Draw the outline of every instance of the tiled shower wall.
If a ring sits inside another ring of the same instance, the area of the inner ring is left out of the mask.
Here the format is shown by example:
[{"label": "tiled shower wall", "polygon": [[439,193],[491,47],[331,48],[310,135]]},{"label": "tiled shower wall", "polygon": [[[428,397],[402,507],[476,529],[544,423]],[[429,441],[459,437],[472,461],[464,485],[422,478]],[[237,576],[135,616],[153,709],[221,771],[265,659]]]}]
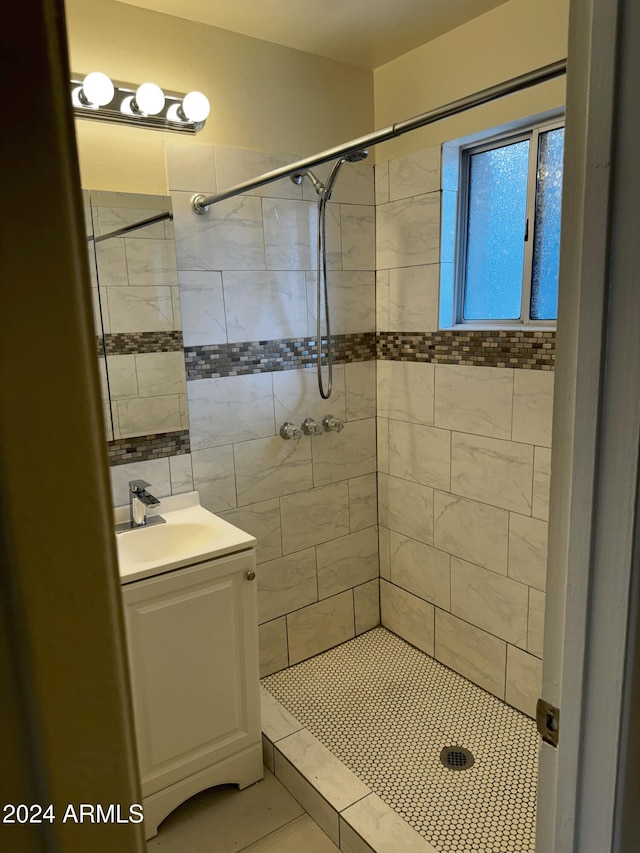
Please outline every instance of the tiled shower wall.
[{"label": "tiled shower wall", "polygon": [[[375,221],[373,167],[367,163],[345,165],[330,206],[327,226],[333,329],[339,354],[331,400],[324,403],[317,391],[315,370],[306,368],[315,349],[316,196],[308,180],[301,187],[286,179],[211,207],[204,217],[194,217],[189,204],[193,192],[212,192],[297,159],[297,155],[279,155],[178,143],[167,146],[168,178],[173,198],[191,437],[193,481],[203,505],[258,537],[258,592],[262,673],[269,673],[315,654],[369,629],[379,623],[379,580],[376,491],[375,376]],[[345,421],[343,432],[290,440],[280,438],[279,427],[287,420],[299,425],[308,416],[320,420],[329,413]],[[328,171],[317,169],[321,179]]]},{"label": "tiled shower wall", "polygon": [[[378,383],[377,388],[381,602],[382,624],[456,671],[532,716],[540,688],[548,522],[554,334],[550,332],[438,332],[438,277],[452,275],[452,238],[447,213],[455,200],[440,184],[440,150],[435,148],[376,167]],[[445,227],[440,227],[441,209],[445,212]]]}]

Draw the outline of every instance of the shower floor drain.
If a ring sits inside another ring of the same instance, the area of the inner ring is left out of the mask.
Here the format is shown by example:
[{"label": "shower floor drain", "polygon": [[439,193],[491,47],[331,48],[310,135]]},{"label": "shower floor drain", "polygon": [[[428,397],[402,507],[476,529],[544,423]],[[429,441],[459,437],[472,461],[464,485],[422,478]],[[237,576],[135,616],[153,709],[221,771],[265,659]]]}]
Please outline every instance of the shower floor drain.
[{"label": "shower floor drain", "polygon": [[440,754],[441,763],[446,767],[453,770],[462,770],[470,768],[474,763],[474,757],[470,751],[462,747],[455,746],[453,747],[445,747]]}]

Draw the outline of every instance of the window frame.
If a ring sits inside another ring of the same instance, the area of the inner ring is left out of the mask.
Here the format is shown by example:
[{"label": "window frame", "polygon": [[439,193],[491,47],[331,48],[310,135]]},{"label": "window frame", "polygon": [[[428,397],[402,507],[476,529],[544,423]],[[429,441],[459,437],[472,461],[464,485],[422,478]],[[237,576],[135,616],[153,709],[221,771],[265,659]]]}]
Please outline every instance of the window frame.
[{"label": "window frame", "polygon": [[[539,139],[541,133],[565,127],[564,114],[556,118],[530,123],[507,132],[492,134],[459,147],[459,176],[454,265],[453,328],[556,328],[557,319],[531,319],[531,297],[535,235],[536,202],[538,179]],[[527,195],[525,232],[526,236],[520,294],[520,317],[512,319],[499,319],[481,318],[470,320],[464,319],[464,307],[466,276],[466,257],[468,238],[469,195],[471,159],[472,155],[529,139],[529,157],[527,181]]]}]

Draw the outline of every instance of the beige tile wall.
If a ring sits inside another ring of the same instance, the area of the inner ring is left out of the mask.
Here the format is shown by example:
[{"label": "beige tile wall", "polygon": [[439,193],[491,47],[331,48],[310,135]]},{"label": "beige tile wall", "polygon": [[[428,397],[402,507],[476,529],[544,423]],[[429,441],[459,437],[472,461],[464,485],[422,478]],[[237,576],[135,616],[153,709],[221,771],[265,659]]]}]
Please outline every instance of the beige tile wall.
[{"label": "beige tile wall", "polygon": [[[377,442],[379,481],[379,532],[382,624],[453,669],[531,716],[540,690],[546,568],[553,372],[463,365],[379,361]],[[377,330],[428,332],[438,329],[440,186],[439,149],[433,149],[376,167],[377,235]],[[447,270],[452,258],[445,254]]]},{"label": "beige tile wall", "polygon": [[[266,674],[313,655],[379,624],[379,582],[376,489],[376,367],[372,362],[335,366],[332,398],[325,403],[318,394],[315,370],[310,369],[196,380],[187,382],[194,482],[203,504],[258,538],[258,591],[262,674]],[[211,208],[206,217],[193,216],[189,203],[193,192],[220,189],[298,159],[294,156],[172,143],[167,146],[168,177],[174,203],[176,240],[185,347],[315,335],[316,197],[311,185],[296,186],[288,178]],[[375,220],[373,167],[367,163],[345,165],[335,188],[327,222],[333,334],[375,331]],[[329,413],[345,421],[343,432],[283,441],[278,432],[285,420],[300,424],[307,416],[320,420]],[[316,170],[321,181],[330,167]]]}]

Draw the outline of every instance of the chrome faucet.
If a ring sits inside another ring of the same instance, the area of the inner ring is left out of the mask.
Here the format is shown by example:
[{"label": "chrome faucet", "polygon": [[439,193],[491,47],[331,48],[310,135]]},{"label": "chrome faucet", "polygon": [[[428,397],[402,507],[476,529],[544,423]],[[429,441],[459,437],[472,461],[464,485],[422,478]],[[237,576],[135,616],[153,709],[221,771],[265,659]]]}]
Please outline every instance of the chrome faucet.
[{"label": "chrome faucet", "polygon": [[116,533],[122,533],[134,529],[164,523],[166,520],[161,516],[157,515],[147,518],[147,507],[152,507],[157,506],[162,502],[146,490],[150,484],[143,480],[133,480],[128,483],[129,489],[129,521],[116,525]]}]

